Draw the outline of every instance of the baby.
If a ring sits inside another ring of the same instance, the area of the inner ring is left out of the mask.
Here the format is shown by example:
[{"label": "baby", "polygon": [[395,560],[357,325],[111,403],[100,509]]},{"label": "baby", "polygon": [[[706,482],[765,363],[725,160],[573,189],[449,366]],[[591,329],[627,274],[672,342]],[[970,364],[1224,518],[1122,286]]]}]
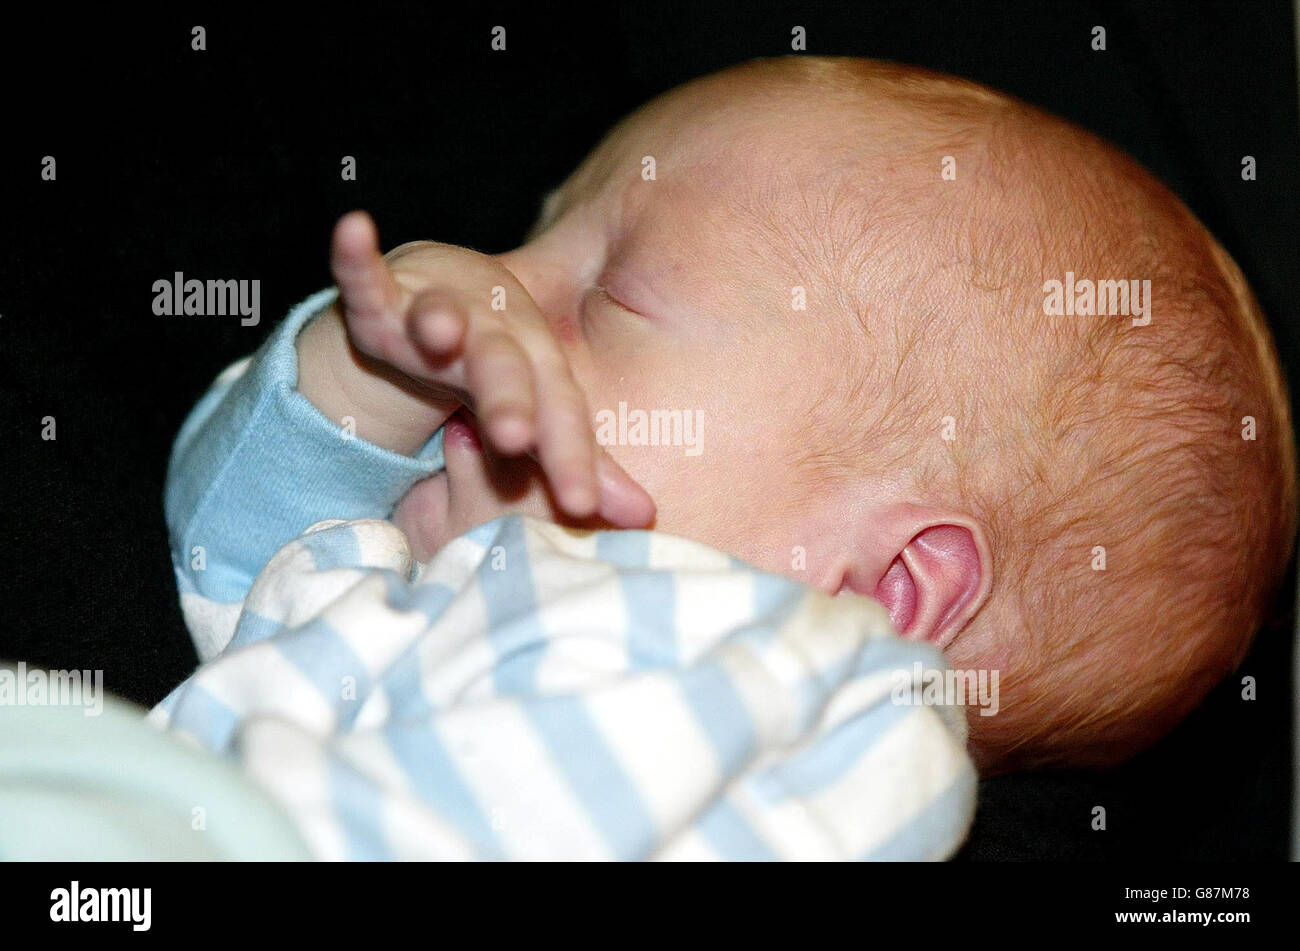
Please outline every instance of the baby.
[{"label": "baby", "polygon": [[[381,257],[374,225],[360,212],[339,221],[331,252],[339,299],[298,336],[298,390],[333,422],[386,451],[417,458],[440,430],[446,469],[415,484],[391,515],[422,559],[482,522],[514,512],[582,526],[644,527],[689,538],[830,593],[875,597],[901,636],[937,645],[956,669],[1000,671],[998,714],[970,717],[971,753],[984,773],[1041,765],[1105,766],[1156,741],[1242,659],[1286,562],[1295,523],[1293,439],[1285,387],[1264,321],[1238,269],[1192,214],[1128,157],[1067,123],[971,83],[879,62],[802,57],[746,64],[674,89],[623,120],[549,199],[525,245],[498,256],[418,241]],[[619,427],[596,425],[630,409],[698,420],[695,449],[611,437]]]}]

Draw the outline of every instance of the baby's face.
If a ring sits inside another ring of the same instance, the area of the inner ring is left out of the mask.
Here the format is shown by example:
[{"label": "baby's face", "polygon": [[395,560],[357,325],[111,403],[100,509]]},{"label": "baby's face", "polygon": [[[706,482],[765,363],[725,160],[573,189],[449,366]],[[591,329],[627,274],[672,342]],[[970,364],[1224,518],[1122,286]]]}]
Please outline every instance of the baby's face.
[{"label": "baby's face", "polygon": [[[710,112],[706,123],[694,116],[700,99],[688,93],[667,108],[652,106],[618,128],[550,199],[528,243],[500,257],[549,317],[587,400],[599,441],[658,503],[656,529],[697,539],[764,568],[820,584],[833,573],[829,558],[819,558],[817,521],[835,519],[834,506],[789,463],[826,429],[815,424],[828,378],[844,358],[814,286],[821,276],[797,270],[783,222],[796,228],[798,210],[788,208],[790,197],[759,192],[754,183],[768,181],[788,126],[754,108]],[[483,466],[482,457],[460,445],[449,447],[449,465]],[[478,494],[462,523],[490,517],[493,501]],[[509,508],[543,514],[540,494],[511,500]],[[798,288],[805,287],[807,309],[796,309]],[[791,554],[797,545],[806,551],[806,561]]]},{"label": "baby's face", "polygon": [[[947,647],[983,603],[992,584],[991,561],[981,528],[965,515],[918,502],[910,463],[886,463],[868,422],[884,414],[894,397],[888,386],[867,384],[861,370],[873,339],[890,340],[902,310],[873,298],[871,334],[864,334],[863,312],[837,270],[836,227],[861,225],[863,198],[894,186],[875,177],[898,174],[887,162],[873,164],[863,177],[842,174],[846,138],[858,153],[864,134],[832,96],[827,105],[787,100],[724,73],[687,86],[637,112],[610,135],[552,197],[527,244],[499,256],[551,322],[588,403],[598,440],[657,503],[655,529],[703,542],[763,569],[788,575],[833,594],[846,590],[881,600],[899,633]],[[413,536],[418,556],[481,523],[511,511],[558,520],[535,463],[489,459],[472,439],[448,435],[446,478],[435,493],[415,489],[394,515],[399,526],[438,525],[431,542]],[[886,222],[891,259],[873,259],[873,273],[907,273],[914,248]],[[854,437],[866,450],[843,453],[846,434]]]}]

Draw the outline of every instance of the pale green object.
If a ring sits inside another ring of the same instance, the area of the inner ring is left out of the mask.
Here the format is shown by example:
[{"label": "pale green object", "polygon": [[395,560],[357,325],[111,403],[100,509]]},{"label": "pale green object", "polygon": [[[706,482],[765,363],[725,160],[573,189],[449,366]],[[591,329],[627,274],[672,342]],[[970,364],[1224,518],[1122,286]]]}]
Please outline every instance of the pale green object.
[{"label": "pale green object", "polygon": [[273,802],[230,763],[191,747],[145,722],[143,709],[106,697],[100,714],[87,716],[82,706],[29,706],[0,704],[0,860],[42,861],[51,860],[98,861],[307,860],[311,857],[291,823]]}]

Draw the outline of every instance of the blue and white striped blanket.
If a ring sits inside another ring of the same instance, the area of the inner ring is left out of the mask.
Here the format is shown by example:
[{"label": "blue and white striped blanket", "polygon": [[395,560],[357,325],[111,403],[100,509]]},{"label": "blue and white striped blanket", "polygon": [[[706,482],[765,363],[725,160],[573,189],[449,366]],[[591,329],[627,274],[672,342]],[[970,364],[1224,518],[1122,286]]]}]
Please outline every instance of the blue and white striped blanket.
[{"label": "blue and white striped blanket", "polygon": [[[892,635],[883,609],[867,598],[829,596],[680,538],[649,532],[577,532],[515,515],[481,525],[423,564],[413,563],[405,535],[388,521],[321,522],[280,550],[253,583],[233,630],[194,630],[197,643],[228,643],[153,711],[153,720],[209,749],[232,757],[284,807],[317,857],[328,859],[943,859],[959,848],[972,816],[976,788],[961,709],[896,703],[901,678],[911,684],[917,660],[929,668],[943,663],[937,652]],[[222,612],[188,611],[191,625],[221,625]]]},{"label": "blue and white striped blanket", "polygon": [[203,664],[151,714],[156,722],[240,763],[283,807],[321,858],[945,858],[961,844],[973,813],[975,774],[965,750],[964,710],[899,702],[922,695],[924,671],[944,664],[932,647],[895,638],[878,603],[849,594],[833,598],[793,580],[762,572],[705,546],[657,532],[572,532],[523,517],[499,518],[455,540],[427,563],[414,564],[405,535],[386,519],[409,487],[444,467],[441,430],[417,455],[404,457],[343,433],[297,391],[296,334],[334,295],[324,290],[296,306],[255,355],[226,369],[192,411],[174,446],[165,499],[175,571],[187,624]]}]

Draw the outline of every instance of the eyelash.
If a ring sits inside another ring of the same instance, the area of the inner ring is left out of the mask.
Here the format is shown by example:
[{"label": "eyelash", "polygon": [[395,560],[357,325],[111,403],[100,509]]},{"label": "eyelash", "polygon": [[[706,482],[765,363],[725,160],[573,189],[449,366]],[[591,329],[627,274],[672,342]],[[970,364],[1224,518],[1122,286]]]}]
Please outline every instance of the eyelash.
[{"label": "eyelash", "polygon": [[598,298],[604,302],[612,305],[628,313],[640,315],[621,301],[613,296],[604,285],[596,284],[593,288]]},{"label": "eyelash", "polygon": [[625,313],[637,316],[641,316],[611,294],[603,284],[594,284],[588,291],[579,310],[579,321],[584,328],[589,327],[593,317],[592,308],[602,305],[609,305]]}]

